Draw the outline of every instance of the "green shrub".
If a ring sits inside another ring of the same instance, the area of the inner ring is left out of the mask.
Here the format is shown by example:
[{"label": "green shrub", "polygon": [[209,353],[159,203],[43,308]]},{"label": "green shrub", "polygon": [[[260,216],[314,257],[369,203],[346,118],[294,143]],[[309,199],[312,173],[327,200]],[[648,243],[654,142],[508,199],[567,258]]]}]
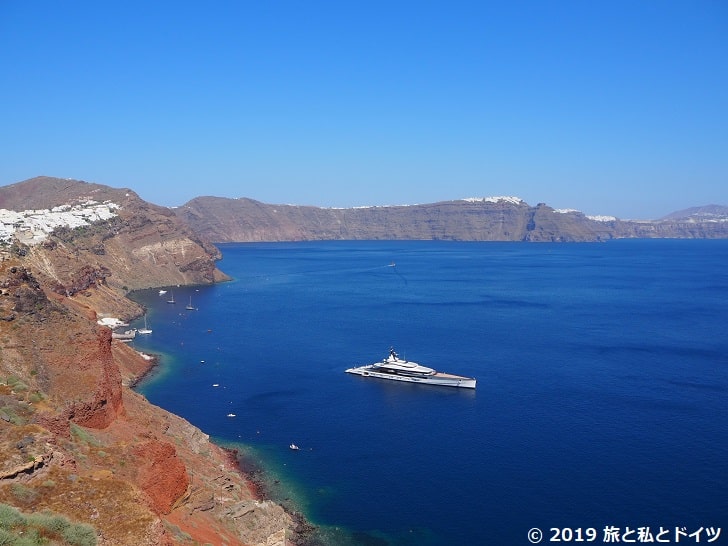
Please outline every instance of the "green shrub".
[{"label": "green shrub", "polygon": [[19,538],[16,538],[14,545],[17,546],[37,546],[49,543],[48,542],[47,539],[45,539],[37,528],[27,527]]},{"label": "green shrub", "polygon": [[11,506],[3,504],[0,504],[0,529],[9,529],[23,522],[23,518],[20,512],[15,508]]},{"label": "green shrub", "polygon": [[62,544],[70,546],[95,546],[97,542],[97,535],[95,530],[89,525],[73,523],[63,516],[47,511],[26,515],[11,506],[0,504],[0,546],[37,546],[45,544]]},{"label": "green shrub", "polygon": [[14,546],[16,543],[16,536],[12,534],[8,531],[0,527],[0,546]]},{"label": "green shrub", "polygon": [[76,524],[70,526],[62,532],[62,537],[67,543],[73,546],[95,546],[97,543],[97,536],[95,530],[90,526],[83,524]]},{"label": "green shrub", "polygon": [[35,501],[38,495],[34,489],[25,486],[21,484],[16,483],[11,486],[11,491],[14,497],[19,501],[23,503],[31,503]]},{"label": "green shrub", "polygon": [[172,534],[177,541],[191,541],[192,539],[191,535],[183,531],[176,525],[170,523],[165,521],[165,526]]},{"label": "green shrub", "polygon": [[0,408],[0,419],[11,423],[15,425],[24,425],[24,420],[19,416],[15,413],[14,409],[8,406]]},{"label": "green shrub", "polygon": [[56,535],[61,535],[71,524],[67,519],[59,515],[54,514],[50,512],[41,512],[28,515],[27,518],[27,525],[47,530]]},{"label": "green shrub", "polygon": [[71,434],[79,440],[91,446],[99,447],[101,443],[87,431],[85,429],[74,423],[70,423],[70,428]]}]

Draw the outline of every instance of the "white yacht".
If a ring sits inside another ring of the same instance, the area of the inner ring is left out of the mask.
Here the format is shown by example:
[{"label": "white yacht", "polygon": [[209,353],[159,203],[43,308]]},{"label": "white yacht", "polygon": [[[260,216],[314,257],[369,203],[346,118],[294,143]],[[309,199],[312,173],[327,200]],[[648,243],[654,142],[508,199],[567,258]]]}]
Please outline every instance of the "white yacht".
[{"label": "white yacht", "polygon": [[392,347],[388,357],[377,363],[347,369],[346,372],[367,377],[374,377],[391,380],[429,384],[432,385],[458,387],[475,389],[476,385],[476,379],[437,371],[431,368],[400,358]]},{"label": "white yacht", "polygon": [[144,316],[144,327],[137,330],[138,333],[142,335],[147,335],[152,333],[152,330],[148,328],[146,314]]}]

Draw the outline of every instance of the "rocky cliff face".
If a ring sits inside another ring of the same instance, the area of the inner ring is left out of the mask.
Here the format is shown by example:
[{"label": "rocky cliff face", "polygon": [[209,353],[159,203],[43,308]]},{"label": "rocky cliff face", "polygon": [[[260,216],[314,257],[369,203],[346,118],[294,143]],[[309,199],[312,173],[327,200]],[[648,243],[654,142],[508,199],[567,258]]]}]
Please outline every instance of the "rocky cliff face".
[{"label": "rocky cliff face", "polygon": [[580,214],[561,214],[543,204],[533,207],[520,200],[509,199],[452,201],[423,205],[333,209],[284,205],[268,205],[247,199],[231,199],[200,197],[193,200],[176,210],[177,214],[197,232],[215,242],[288,241],[303,240],[459,240],[482,241],[574,241],[597,240],[601,237],[601,225]]},{"label": "rocky cliff face", "polygon": [[220,258],[219,251],[206,240],[202,239],[168,209],[147,203],[129,189],[115,189],[83,182],[44,177],[37,178],[0,188],[0,208],[18,211],[48,209],[59,206],[90,202],[109,202],[118,206],[112,218],[73,228],[59,226],[41,240],[25,240],[22,230],[17,234],[24,248],[21,252],[31,261],[36,275],[41,275],[54,283],[54,291],[71,295],[84,290],[88,285],[100,283],[124,291],[163,285],[212,283],[227,278],[215,267],[215,260]]},{"label": "rocky cliff face", "polygon": [[[225,277],[214,266],[218,251],[184,227],[170,212],[144,203],[131,192],[51,179],[40,179],[0,190],[0,207],[14,206],[19,210],[48,208],[93,194],[96,200],[112,200],[121,206],[118,216],[78,229],[61,229],[32,244],[6,243],[0,250],[0,501],[26,511],[49,510],[94,527],[100,545],[221,544],[294,544],[297,524],[281,507],[257,497],[254,488],[239,471],[233,456],[211,443],[206,435],[184,420],[154,406],[128,387],[151,366],[147,360],[128,346],[112,338],[109,328],[96,324],[101,314],[129,318],[140,313],[139,307],[124,296],[127,289],[167,284],[212,282]],[[50,192],[42,191],[47,181]]]},{"label": "rocky cliff face", "polygon": [[306,240],[430,240],[563,242],[596,241],[618,238],[728,238],[728,212],[724,216],[668,218],[652,222],[621,221],[615,218],[590,218],[577,211],[558,211],[544,204],[533,206],[514,198],[471,199],[420,205],[335,209],[286,205],[270,205],[247,199],[230,199],[200,196],[176,210],[178,216],[195,231],[215,242],[295,241]]}]

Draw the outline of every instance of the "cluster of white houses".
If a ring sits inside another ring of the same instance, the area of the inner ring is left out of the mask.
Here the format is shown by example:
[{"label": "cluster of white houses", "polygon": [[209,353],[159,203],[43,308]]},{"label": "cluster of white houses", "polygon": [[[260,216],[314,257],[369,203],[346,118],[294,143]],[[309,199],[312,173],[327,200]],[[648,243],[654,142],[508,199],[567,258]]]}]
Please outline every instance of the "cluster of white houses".
[{"label": "cluster of white houses", "polygon": [[55,229],[62,226],[73,228],[84,226],[96,221],[109,219],[117,215],[115,211],[121,207],[117,204],[110,202],[99,203],[91,199],[84,202],[72,205],[64,205],[49,209],[16,211],[0,209],[0,243],[10,243],[14,237],[26,244],[35,244],[42,241]]}]

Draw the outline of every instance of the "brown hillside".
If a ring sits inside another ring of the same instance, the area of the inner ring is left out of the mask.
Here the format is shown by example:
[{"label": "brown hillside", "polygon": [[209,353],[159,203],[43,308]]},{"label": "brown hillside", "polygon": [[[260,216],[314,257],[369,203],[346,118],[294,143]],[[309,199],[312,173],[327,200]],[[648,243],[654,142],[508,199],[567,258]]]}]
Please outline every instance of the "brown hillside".
[{"label": "brown hillside", "polygon": [[137,195],[129,189],[117,189],[102,185],[70,179],[64,179],[44,176],[40,176],[22,182],[0,187],[0,208],[20,211],[28,209],[49,209],[55,206],[71,202],[90,199],[102,202],[110,199],[122,205],[121,201],[139,199]]},{"label": "brown hillside", "polygon": [[[214,266],[217,252],[210,244],[192,235],[170,212],[147,204],[127,192],[119,217],[78,230],[60,230],[33,247],[15,243],[0,250],[0,501],[27,512],[47,509],[93,527],[102,545],[215,544],[279,545],[296,543],[296,524],[281,507],[257,497],[254,488],[239,471],[231,455],[210,442],[207,435],[180,418],[148,403],[128,386],[149,370],[150,362],[127,345],[112,339],[111,331],[95,322],[102,315],[130,318],[142,311],[124,296],[126,289],[167,284],[209,283],[225,277]],[[98,187],[81,183],[58,186],[57,179],[39,179],[10,188],[12,201],[49,183],[61,200],[75,192]],[[15,201],[18,209],[62,204],[50,201],[25,205]],[[119,199],[114,190],[99,188],[111,200]]]}]

